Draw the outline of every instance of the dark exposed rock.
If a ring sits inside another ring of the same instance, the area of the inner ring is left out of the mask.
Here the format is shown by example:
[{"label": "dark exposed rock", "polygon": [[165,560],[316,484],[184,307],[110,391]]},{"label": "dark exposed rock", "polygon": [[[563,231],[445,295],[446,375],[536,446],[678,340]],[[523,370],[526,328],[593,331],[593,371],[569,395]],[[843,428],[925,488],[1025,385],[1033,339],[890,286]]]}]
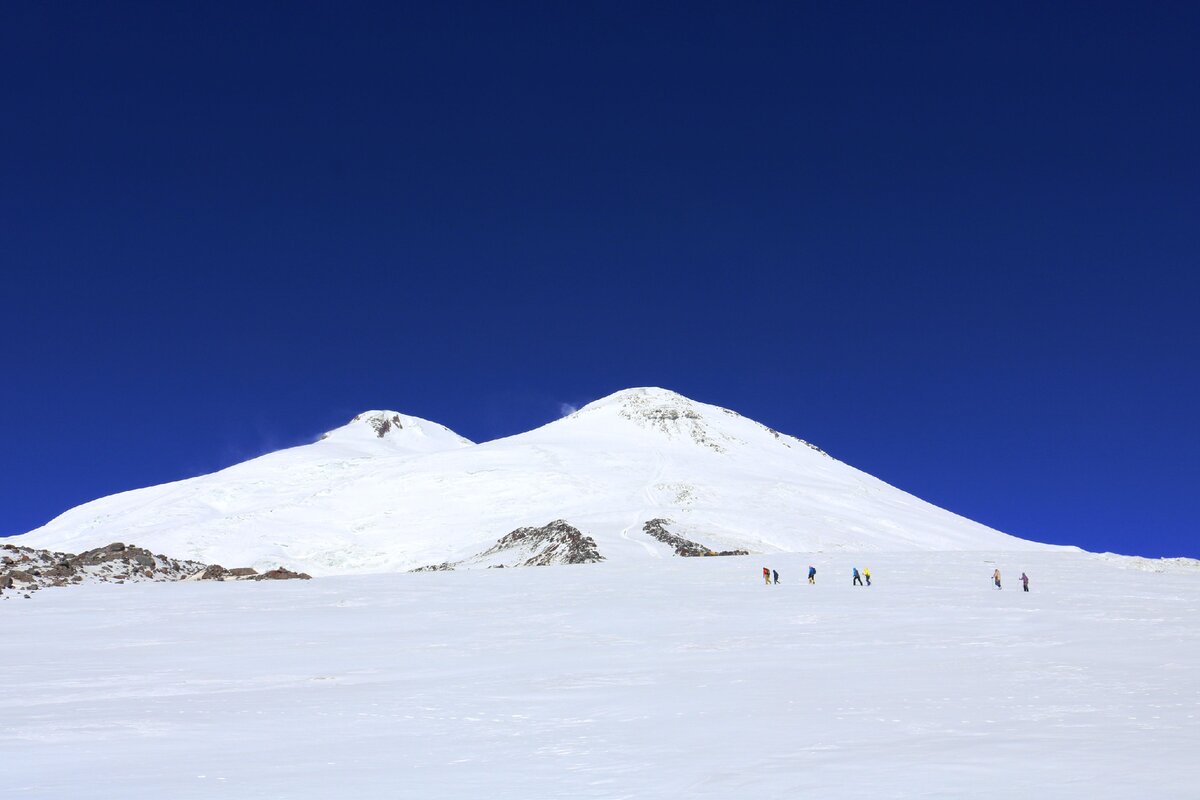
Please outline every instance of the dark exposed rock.
[{"label": "dark exposed rock", "polygon": [[83,552],[71,559],[74,563],[86,566],[92,566],[121,560],[125,558],[125,548],[123,544],[118,543],[101,548],[97,548]]},{"label": "dark exposed rock", "polygon": [[295,579],[308,580],[312,577],[305,573],[297,573],[282,567],[278,567],[261,575],[257,575],[251,579],[256,581],[269,580],[286,580]]},{"label": "dark exposed rock", "polygon": [[[393,427],[398,430],[403,429],[402,420],[398,414],[393,414],[389,416],[380,414],[366,418],[367,424],[374,430],[379,438],[384,438]],[[361,416],[354,419],[361,419]]]},{"label": "dark exposed rock", "polygon": [[223,581],[230,572],[222,566],[214,564],[205,568],[199,576],[199,580],[212,580]]},{"label": "dark exposed rock", "polygon": [[455,567],[453,563],[448,562],[444,562],[439,564],[423,566],[409,571],[412,572],[425,572],[448,571],[453,571]]},{"label": "dark exposed rock", "polygon": [[643,527],[643,531],[652,537],[674,548],[675,555],[683,557],[726,556],[739,555],[748,555],[748,550],[717,551],[693,541],[669,532],[665,526],[672,523],[670,519],[656,518],[646,522]]},{"label": "dark exposed rock", "polygon": [[670,437],[681,435],[690,437],[695,443],[709,448],[718,453],[726,452],[724,447],[710,436],[710,432],[705,423],[703,415],[698,412],[692,403],[684,398],[675,398],[664,401],[648,396],[635,396],[628,398],[619,412],[620,416],[651,428],[656,429]]},{"label": "dark exposed rock", "polygon": [[[251,567],[227,569],[219,565],[208,565],[194,561],[173,559],[163,555],[155,555],[146,549],[122,543],[114,543],[104,547],[92,549],[76,555],[5,544],[2,548],[16,557],[6,557],[0,564],[0,590],[19,587],[28,592],[47,586],[67,586],[90,582],[120,583],[149,581],[206,580],[248,580],[262,577]],[[307,578],[311,577],[280,568],[272,574],[272,579]]]}]

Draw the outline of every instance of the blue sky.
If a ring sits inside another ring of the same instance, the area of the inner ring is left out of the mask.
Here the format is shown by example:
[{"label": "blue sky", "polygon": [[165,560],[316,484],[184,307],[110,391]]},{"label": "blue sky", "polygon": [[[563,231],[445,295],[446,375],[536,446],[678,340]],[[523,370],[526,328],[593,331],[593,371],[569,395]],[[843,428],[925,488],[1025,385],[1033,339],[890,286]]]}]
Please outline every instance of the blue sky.
[{"label": "blue sky", "polygon": [[0,534],[21,533],[93,497],[206,472],[277,447],[301,443],[369,408],[392,408],[436,420],[477,441],[522,431],[621,387],[656,384],[727,407],[818,444],[835,456],[935,503],[1015,535],[1134,554],[1200,556],[1197,536],[1200,248],[1200,8],[1193,4],[817,4],[447,4],[6,4],[1,25],[0,346],[0,415],[9,423],[0,453]]}]

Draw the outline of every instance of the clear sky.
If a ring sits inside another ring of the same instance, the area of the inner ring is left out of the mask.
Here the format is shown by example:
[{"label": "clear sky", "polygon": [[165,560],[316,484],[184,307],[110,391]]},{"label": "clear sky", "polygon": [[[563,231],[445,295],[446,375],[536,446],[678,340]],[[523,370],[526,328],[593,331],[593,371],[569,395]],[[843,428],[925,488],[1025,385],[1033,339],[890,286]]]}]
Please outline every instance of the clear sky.
[{"label": "clear sky", "polygon": [[1126,553],[1199,556],[1200,406],[1200,5],[1189,3],[417,3],[12,3],[0,10],[0,299],[0,534],[21,533],[95,496],[207,472],[274,448],[305,442],[366,408],[389,408],[434,419],[477,441],[520,432],[621,387],[656,384],[739,411],[937,504],[1017,536]]}]

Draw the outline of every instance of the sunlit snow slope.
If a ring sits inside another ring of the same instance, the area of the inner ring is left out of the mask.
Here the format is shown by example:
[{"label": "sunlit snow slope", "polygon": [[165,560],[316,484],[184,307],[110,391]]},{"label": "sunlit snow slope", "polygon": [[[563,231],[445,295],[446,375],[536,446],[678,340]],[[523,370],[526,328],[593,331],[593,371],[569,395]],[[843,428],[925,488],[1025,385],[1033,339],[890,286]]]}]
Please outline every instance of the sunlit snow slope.
[{"label": "sunlit snow slope", "polygon": [[642,532],[646,520],[670,518],[672,531],[716,550],[745,549],[752,552],[1024,549],[1044,547],[996,531],[926,503],[841,462],[798,439],[777,432],[726,409],[696,402],[661,388],[623,390],[541,428],[509,438],[474,445],[440,425],[393,412],[368,412],[313,444],[276,452],[209,475],[102,498],[68,511],[45,526],[15,539],[16,543],[72,551],[121,540],[181,558],[266,568],[280,564],[318,574],[399,570],[471,558],[514,529],[564,519],[595,540],[606,561],[673,557],[671,549]]}]

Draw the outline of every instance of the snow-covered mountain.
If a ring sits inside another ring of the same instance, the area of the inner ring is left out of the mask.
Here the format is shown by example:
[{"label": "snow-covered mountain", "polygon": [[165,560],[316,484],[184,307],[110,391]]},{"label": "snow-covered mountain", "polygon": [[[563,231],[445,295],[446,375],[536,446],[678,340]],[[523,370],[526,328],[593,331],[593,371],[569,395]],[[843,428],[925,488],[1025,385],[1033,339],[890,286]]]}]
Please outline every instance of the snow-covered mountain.
[{"label": "snow-covered mountain", "polygon": [[[392,411],[368,411],[314,443],[269,454],[208,475],[113,495],[73,508],[44,526],[14,539],[17,544],[78,551],[120,540],[185,559],[269,568],[281,564],[315,574],[393,571],[440,565],[497,565],[496,544],[515,531],[561,521],[594,541],[599,558],[615,561],[673,557],[679,546],[651,533],[665,530],[705,551],[771,552],[1038,549],[1046,546],[1009,536],[924,502],[827,455],[818,448],[724,409],[654,387],[623,390],[531,432],[476,445],[441,425]],[[539,563],[542,555],[523,553],[521,563]],[[548,544],[556,552],[568,547],[565,540]]]}]

